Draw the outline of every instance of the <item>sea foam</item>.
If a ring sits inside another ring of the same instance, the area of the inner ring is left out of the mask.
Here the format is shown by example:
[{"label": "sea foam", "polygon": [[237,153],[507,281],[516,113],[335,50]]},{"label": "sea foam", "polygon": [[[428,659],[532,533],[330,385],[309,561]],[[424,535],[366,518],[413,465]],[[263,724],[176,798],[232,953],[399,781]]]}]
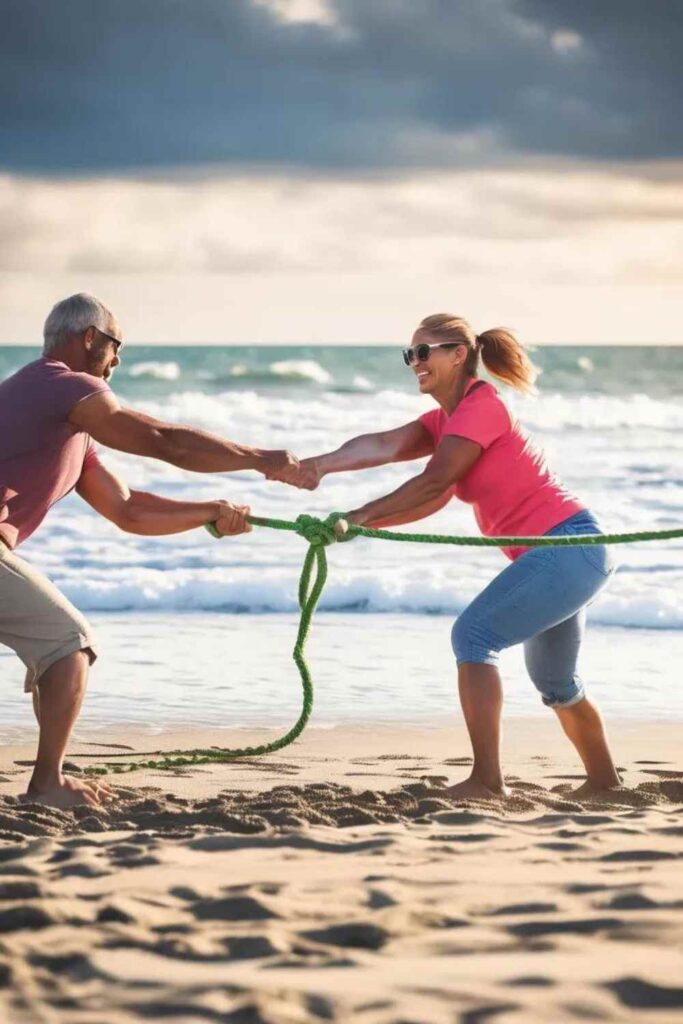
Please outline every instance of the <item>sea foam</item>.
[{"label": "sea foam", "polygon": [[128,375],[135,378],[140,377],[150,377],[160,380],[173,381],[179,379],[181,373],[180,368],[177,362],[170,361],[166,362],[148,361],[146,362],[133,363],[128,369]]},{"label": "sea foam", "polygon": [[[151,569],[132,566],[94,577],[83,574],[63,576],[57,580],[68,598],[86,612],[99,611],[194,611],[256,614],[294,612],[298,610],[297,596],[298,570],[275,570],[262,566],[253,570],[232,571],[228,568],[208,568],[204,571]],[[391,572],[351,569],[331,574],[320,603],[320,612],[353,612],[370,614],[403,613],[457,616],[475,595],[472,582],[460,587],[456,579],[445,580],[437,574],[422,574],[418,586],[414,576],[402,578]],[[636,583],[617,577],[608,589],[600,594],[589,610],[589,619],[599,625],[670,630],[683,630],[683,590],[669,586],[643,591]]]}]

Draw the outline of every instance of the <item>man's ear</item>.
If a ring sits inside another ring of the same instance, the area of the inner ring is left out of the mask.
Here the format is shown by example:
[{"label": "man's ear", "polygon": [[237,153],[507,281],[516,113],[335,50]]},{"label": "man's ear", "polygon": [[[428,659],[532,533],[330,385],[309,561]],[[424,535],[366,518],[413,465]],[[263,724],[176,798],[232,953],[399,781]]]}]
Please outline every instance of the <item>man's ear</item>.
[{"label": "man's ear", "polygon": [[92,347],[97,333],[95,327],[89,327],[85,332],[83,337],[85,348],[90,351]]}]

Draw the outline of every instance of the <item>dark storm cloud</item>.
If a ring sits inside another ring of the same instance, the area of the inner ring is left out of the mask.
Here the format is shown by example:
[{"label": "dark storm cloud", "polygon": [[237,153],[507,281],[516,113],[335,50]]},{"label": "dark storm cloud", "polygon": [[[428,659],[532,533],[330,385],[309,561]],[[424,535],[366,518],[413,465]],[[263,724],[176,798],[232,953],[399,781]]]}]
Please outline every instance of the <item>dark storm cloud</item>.
[{"label": "dark storm cloud", "polygon": [[336,24],[290,23],[248,0],[0,0],[0,166],[13,171],[64,173],[198,165],[286,165],[303,169],[339,171],[490,163],[511,156],[555,155],[616,160],[680,156],[683,152],[683,126],[680,114],[683,43],[683,5],[676,0],[363,0],[331,0]]}]

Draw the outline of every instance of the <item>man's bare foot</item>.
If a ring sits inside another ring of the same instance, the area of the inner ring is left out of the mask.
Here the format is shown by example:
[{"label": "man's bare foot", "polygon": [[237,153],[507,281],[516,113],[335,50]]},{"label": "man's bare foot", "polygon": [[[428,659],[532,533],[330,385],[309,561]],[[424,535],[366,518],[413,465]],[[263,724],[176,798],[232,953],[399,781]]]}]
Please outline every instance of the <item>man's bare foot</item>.
[{"label": "man's bare foot", "polygon": [[471,777],[461,782],[440,790],[439,794],[453,801],[478,800],[501,800],[507,798],[510,794],[510,789],[504,785],[495,789],[489,788],[476,779]]},{"label": "man's bare foot", "polygon": [[26,793],[22,799],[27,802],[35,802],[63,809],[67,809],[77,805],[87,804],[96,807],[101,806],[115,795],[115,791],[106,783],[95,779],[89,780],[81,780],[68,776],[62,776],[49,783],[41,785],[31,780]]}]

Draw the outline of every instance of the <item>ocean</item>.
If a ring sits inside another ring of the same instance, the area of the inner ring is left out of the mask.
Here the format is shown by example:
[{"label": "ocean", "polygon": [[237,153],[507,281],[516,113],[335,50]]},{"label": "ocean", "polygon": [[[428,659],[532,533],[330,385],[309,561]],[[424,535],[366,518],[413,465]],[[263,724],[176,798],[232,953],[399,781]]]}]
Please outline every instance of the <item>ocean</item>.
[{"label": "ocean", "polygon": [[[305,548],[296,536],[264,530],[218,543],[203,531],[159,539],[124,535],[71,494],[54,508],[37,534],[22,546],[21,554],[50,576],[66,595],[95,621],[104,643],[84,721],[93,725],[121,722],[236,724],[287,722],[296,712],[298,681],[287,660],[295,629],[298,574]],[[401,361],[400,347],[147,347],[129,346],[112,382],[122,401],[156,417],[191,424],[260,447],[288,447],[302,457],[330,449],[353,435],[406,423],[430,407]],[[358,540],[329,551],[330,573],[311,651],[323,722],[391,718],[424,720],[456,711],[449,622],[507,562],[493,549],[446,549]],[[541,347],[532,356],[542,370],[537,397],[523,398],[501,389],[517,416],[546,450],[551,465],[569,489],[585,501],[608,530],[665,529],[683,525],[683,347]],[[589,609],[588,665],[614,714],[683,714],[675,652],[683,654],[683,542],[667,542],[618,548],[619,572]],[[249,472],[218,476],[190,474],[161,463],[106,451],[106,462],[132,486],[176,498],[203,500],[222,497],[246,503],[259,515],[295,518],[301,511],[322,516],[385,493],[413,474],[420,464],[405,464],[326,478],[316,492],[298,492]],[[21,668],[7,649],[1,649],[5,728],[27,724],[26,703],[16,691]],[[516,651],[508,654],[511,709],[526,713],[543,713]],[[455,502],[418,527],[430,532],[476,533],[470,508]],[[0,347],[0,379],[38,354],[37,349]]]}]

